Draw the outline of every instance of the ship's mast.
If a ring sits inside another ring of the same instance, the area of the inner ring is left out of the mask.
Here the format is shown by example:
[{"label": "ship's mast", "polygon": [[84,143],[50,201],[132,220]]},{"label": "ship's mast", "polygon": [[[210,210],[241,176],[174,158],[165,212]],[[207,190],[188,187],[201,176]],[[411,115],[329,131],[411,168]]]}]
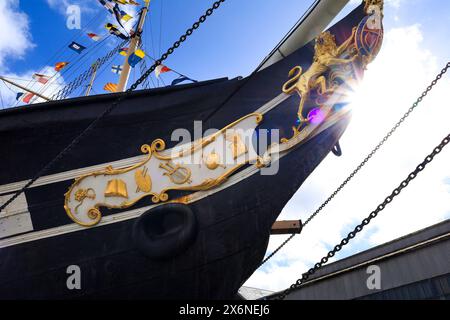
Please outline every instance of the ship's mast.
[{"label": "ship's mast", "polygon": [[91,90],[93,86],[93,85],[96,75],[98,68],[98,62],[95,62],[92,67],[93,67],[93,73],[89,84],[86,91],[85,96],[89,96]]},{"label": "ship's mast", "polygon": [[53,100],[49,98],[38,93],[27,88],[12,81],[7,79],[2,76],[0,76],[0,80],[4,81],[21,89],[27,92],[34,94],[34,95],[43,99],[47,101]]},{"label": "ship's mast", "polygon": [[135,51],[141,39],[141,35],[150,3],[150,0],[145,0],[145,5],[142,9],[140,13],[138,24],[134,35],[131,40],[124,63],[122,66],[122,70],[118,85],[117,86],[117,92],[121,92],[126,90],[127,83],[130,75],[131,67],[128,63],[128,59],[131,54]]}]

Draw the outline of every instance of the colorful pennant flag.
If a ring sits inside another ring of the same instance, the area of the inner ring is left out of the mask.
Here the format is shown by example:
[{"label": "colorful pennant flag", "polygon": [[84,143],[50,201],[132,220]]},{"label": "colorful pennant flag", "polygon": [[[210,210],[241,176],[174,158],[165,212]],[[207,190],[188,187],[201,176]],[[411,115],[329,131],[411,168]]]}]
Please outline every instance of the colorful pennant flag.
[{"label": "colorful pennant flag", "polygon": [[112,72],[120,75],[122,71],[122,66],[118,65],[113,65],[111,69]]},{"label": "colorful pennant flag", "polygon": [[172,81],[171,86],[173,86],[182,82],[187,81],[197,82],[197,81],[187,77],[183,75],[180,75],[180,76]]},{"label": "colorful pennant flag", "polygon": [[114,14],[114,8],[117,4],[115,3],[111,0],[98,0],[102,6],[106,9],[107,9],[110,14]]},{"label": "colorful pennant flag", "polygon": [[159,75],[166,72],[171,71],[171,69],[164,65],[161,64],[159,65],[155,68],[155,73],[156,77],[157,77],[161,76]]},{"label": "colorful pennant flag", "polygon": [[131,16],[124,11],[121,10],[120,12],[121,16],[121,20],[125,20],[123,21],[128,22],[131,18],[132,20],[132,16]]},{"label": "colorful pennant flag", "polygon": [[28,104],[29,103],[30,103],[32,99],[35,95],[32,93],[27,93],[19,92],[18,94],[17,92],[16,99],[17,101],[21,101]]},{"label": "colorful pennant flag", "polygon": [[94,33],[87,33],[87,36],[90,38],[94,41],[99,41],[101,37]]},{"label": "colorful pennant flag", "polygon": [[70,63],[68,62],[57,62],[55,65],[55,71],[59,72],[62,69]]},{"label": "colorful pennant flag", "polygon": [[139,49],[138,49],[129,56],[128,61],[128,62],[131,67],[135,67],[145,56],[145,52]]},{"label": "colorful pennant flag", "polygon": [[117,84],[112,83],[108,83],[106,84],[105,85],[103,89],[106,91],[115,92],[117,92]]},{"label": "colorful pennant flag", "polygon": [[139,3],[138,3],[133,0],[112,0],[115,2],[119,4],[126,5],[134,5],[139,6]]},{"label": "colorful pennant flag", "polygon": [[123,34],[118,30],[116,26],[110,23],[107,23],[105,26],[106,29],[109,30],[110,33],[122,39],[127,40],[128,38],[127,36]]},{"label": "colorful pennant flag", "polygon": [[86,49],[87,48],[82,45],[73,41],[68,47],[73,50],[79,54],[83,52],[82,51]]},{"label": "colorful pennant flag", "polygon": [[113,0],[99,0],[100,4],[107,9],[110,14],[114,15],[119,25],[123,28],[125,27],[121,24],[121,20],[128,21],[133,17],[129,15],[124,11],[119,8],[117,1]]},{"label": "colorful pennant flag", "polygon": [[45,84],[49,81],[50,77],[40,74],[36,73],[32,75],[32,78],[38,82],[44,84]]},{"label": "colorful pennant flag", "polygon": [[127,55],[128,50],[129,49],[125,47],[120,49],[118,50],[120,51],[118,51],[120,55],[125,56]]}]

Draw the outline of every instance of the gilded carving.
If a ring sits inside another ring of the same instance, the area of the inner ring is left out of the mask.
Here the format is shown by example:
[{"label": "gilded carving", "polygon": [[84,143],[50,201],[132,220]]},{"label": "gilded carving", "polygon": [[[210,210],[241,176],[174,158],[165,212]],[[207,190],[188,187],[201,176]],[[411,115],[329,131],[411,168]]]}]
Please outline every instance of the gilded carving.
[{"label": "gilded carving", "polygon": [[237,159],[240,155],[245,154],[247,151],[247,147],[244,142],[243,142],[241,137],[238,133],[230,132],[227,131],[226,136],[226,140],[230,142],[231,142],[230,147],[232,151],[233,159]]},{"label": "gilded carving", "polygon": [[205,161],[206,167],[211,170],[214,170],[220,166],[224,168],[225,168],[225,165],[221,164],[220,156],[214,151],[213,151],[207,155]]},{"label": "gilded carving", "polygon": [[300,97],[300,101],[298,109],[298,118],[301,124],[308,121],[303,115],[303,109],[313,90],[317,90],[320,95],[332,94],[335,88],[327,84],[327,80],[324,74],[329,71],[332,66],[341,65],[345,65],[354,62],[359,56],[354,54],[351,58],[339,58],[345,50],[347,50],[352,43],[356,28],[353,28],[351,36],[343,43],[338,47],[335,41],[335,37],[328,31],[322,33],[316,38],[315,51],[313,62],[309,68],[304,73],[300,66],[296,66],[289,71],[289,77],[293,77],[285,82],[282,88],[282,92],[289,94],[296,92]]},{"label": "gilded carving", "polygon": [[[64,207],[69,217],[78,224],[85,226],[92,226],[99,222],[102,216],[99,208],[102,207],[123,209],[131,206],[145,197],[151,196],[150,200],[154,203],[164,202],[169,200],[168,190],[185,190],[190,191],[205,190],[220,185],[236,170],[245,163],[238,163],[220,175],[200,180],[196,177],[199,182],[193,185],[193,167],[174,160],[198,151],[202,153],[202,148],[215,141],[221,135],[225,135],[226,130],[249,118],[253,118],[257,126],[262,120],[263,116],[259,113],[252,113],[241,118],[213,134],[192,143],[186,148],[179,151],[164,153],[166,145],[162,139],[156,139],[150,145],[144,144],[140,150],[147,155],[145,159],[134,165],[118,169],[108,166],[104,169],[87,174],[76,179],[65,195],[65,203]],[[208,170],[217,166],[223,166],[217,154],[212,153],[201,165]],[[159,188],[155,187],[156,183],[153,177],[158,172],[150,170],[162,170],[163,175],[168,177],[169,183],[158,180]],[[70,202],[84,199],[83,214],[75,212],[75,206]],[[105,188],[101,199],[95,202],[95,190],[99,193],[101,187]],[[127,189],[133,179],[137,188]],[[242,147],[237,147],[234,154],[242,152]],[[81,189],[85,190],[92,189],[92,191],[78,191]],[[86,199],[90,201],[87,206]]]},{"label": "gilded carving", "polygon": [[313,61],[309,68],[305,71],[300,66],[296,66],[289,71],[288,77],[291,77],[282,85],[282,91],[287,94],[292,94],[296,92],[300,98],[297,116],[299,121],[299,125],[293,128],[294,136],[289,139],[283,138],[280,142],[285,143],[291,139],[298,135],[300,129],[304,123],[311,121],[303,115],[305,105],[310,99],[312,93],[317,93],[319,97],[315,102],[314,105],[321,107],[323,103],[321,100],[326,100],[334,93],[343,94],[342,90],[338,92],[337,90],[343,84],[348,85],[355,79],[354,70],[354,66],[363,69],[371,62],[379,50],[383,33],[381,24],[383,5],[383,0],[365,0],[365,5],[364,9],[367,15],[358,25],[352,29],[352,33],[343,43],[338,46],[335,39],[335,36],[328,31],[323,32],[317,36],[315,41]]},{"label": "gilded carving", "polygon": [[364,9],[367,14],[370,14],[369,9],[371,6],[375,6],[378,7],[381,12],[383,11],[383,0],[364,0],[365,4]]},{"label": "gilded carving", "polygon": [[141,169],[137,169],[135,172],[135,181],[137,186],[136,190],[136,194],[138,192],[146,192],[144,193],[150,192],[152,185],[151,178],[149,174],[146,172],[148,171],[147,167],[145,167]]},{"label": "gilded carving", "polygon": [[113,179],[108,181],[105,192],[104,193],[105,197],[119,197],[128,198],[127,186],[125,182],[123,180],[119,179]]},{"label": "gilded carving", "polygon": [[85,198],[91,199],[95,199],[96,196],[95,191],[91,188],[87,188],[89,189],[78,189],[75,193],[74,197],[76,201],[81,202],[75,207],[75,211],[76,213],[78,209],[82,204]]},{"label": "gilded carving", "polygon": [[167,163],[161,163],[158,167],[166,171],[162,174],[166,176],[174,183],[177,184],[191,183],[193,181],[190,179],[191,175],[191,171],[190,169],[185,167],[178,164],[175,164],[170,161],[165,162]]}]

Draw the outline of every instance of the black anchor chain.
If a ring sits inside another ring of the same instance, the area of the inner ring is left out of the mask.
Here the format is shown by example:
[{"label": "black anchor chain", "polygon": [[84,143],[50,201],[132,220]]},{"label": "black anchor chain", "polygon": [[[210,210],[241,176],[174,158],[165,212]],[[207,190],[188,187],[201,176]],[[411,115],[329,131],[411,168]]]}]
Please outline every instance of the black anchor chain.
[{"label": "black anchor chain", "polygon": [[332,250],[311,268],[299,279],[287,289],[278,295],[275,296],[275,299],[282,300],[291,292],[299,288],[319,269],[331,258],[353,239],[356,235],[358,233],[374,219],[394,198],[400,194],[403,189],[407,187],[410,182],[432,161],[437,154],[441,152],[444,147],[450,142],[450,132],[417,167],[415,170],[408,174],[407,178],[400,183],[399,186],[394,189],[391,194],[386,197],[384,201],[377,206],[371,213],[344,238]]},{"label": "black anchor chain", "polygon": [[[446,73],[450,67],[450,61],[446,65],[430,84],[422,93],[412,105],[383,138],[351,173],[339,186],[318,208],[317,210],[308,217],[302,225],[302,229],[330,202],[361,169],[372,157],[390,137],[414,110],[419,104],[423,99],[432,89],[442,77]],[[261,266],[270,259],[280,250],[293,238],[295,237],[296,233],[293,233],[276,249],[261,262],[260,266]]]},{"label": "black anchor chain", "polygon": [[159,65],[171,54],[197,29],[198,29],[201,24],[206,21],[207,17],[211,15],[225,0],[218,0],[195,22],[178,40],[174,42],[172,46],[157,60],[154,63],[144,74],[121,95],[107,108],[85,128],[83,132],[73,139],[70,144],[63,149],[60,153],[44,166],[41,170],[10,198],[6,202],[0,206],[0,212],[2,211],[22,193],[32,185],[36,180],[47,172],[59,161],[65,156],[84,138],[98,125],[100,121],[108,115],[124,100],[129,96],[131,92],[135,90],[155,69]]}]

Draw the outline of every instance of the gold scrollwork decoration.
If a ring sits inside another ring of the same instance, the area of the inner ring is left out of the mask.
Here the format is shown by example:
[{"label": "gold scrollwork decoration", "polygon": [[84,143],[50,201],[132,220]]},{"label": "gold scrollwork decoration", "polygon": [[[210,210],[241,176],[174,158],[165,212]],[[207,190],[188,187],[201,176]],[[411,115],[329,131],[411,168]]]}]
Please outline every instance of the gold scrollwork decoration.
[{"label": "gold scrollwork decoration", "polygon": [[96,195],[94,190],[91,188],[85,189],[79,188],[75,193],[74,197],[76,201],[80,202],[75,208],[75,210],[76,214],[79,207],[80,206],[81,206],[85,198],[94,199],[95,199]]},{"label": "gold scrollwork decoration", "polygon": [[227,132],[226,136],[226,140],[230,142],[231,142],[230,147],[232,151],[233,159],[237,159],[240,155],[247,153],[247,147],[243,141],[242,140],[241,136],[237,133],[231,132]]},{"label": "gold scrollwork decoration", "polygon": [[316,39],[313,61],[309,68],[304,73],[300,66],[296,66],[290,70],[288,76],[292,77],[283,84],[282,91],[287,94],[291,94],[295,92],[299,95],[300,99],[298,110],[298,117],[300,124],[298,128],[304,123],[309,122],[303,115],[303,109],[310,96],[312,91],[315,90],[321,95],[332,94],[335,88],[334,86],[328,86],[325,74],[334,66],[340,65],[342,66],[354,62],[358,57],[357,53],[350,58],[339,58],[353,43],[353,39],[357,28],[353,28],[351,36],[339,46],[337,46],[334,35],[327,31],[321,33]]},{"label": "gold scrollwork decoration", "polygon": [[128,198],[127,186],[125,182],[123,180],[119,179],[113,179],[108,181],[105,192],[104,193],[105,197],[119,197]]},{"label": "gold scrollwork decoration", "polygon": [[205,160],[204,160],[206,167],[210,170],[214,170],[218,168],[219,166],[225,168],[227,167],[221,163],[220,156],[214,151],[213,151],[207,155]]},{"label": "gold scrollwork decoration", "polygon": [[177,184],[191,183],[192,182],[191,177],[191,170],[188,168],[181,165],[172,163],[171,161],[167,161],[166,163],[160,163],[158,167],[166,171],[162,174],[166,176],[174,183]]},{"label": "gold scrollwork decoration", "polygon": [[98,208],[93,207],[95,208],[90,208],[88,211],[88,217],[95,221],[100,219],[101,215],[99,210],[98,209]]},{"label": "gold scrollwork decoration", "polygon": [[[144,165],[151,159],[152,155],[152,149],[150,145],[145,144],[141,146],[141,151],[145,154],[149,155],[141,162],[129,167],[120,169],[115,169],[111,166],[107,166],[104,170],[100,170],[92,173],[86,174],[75,179],[74,183],[70,186],[68,191],[64,195],[65,197],[64,208],[68,216],[75,222],[80,225],[88,227],[97,224],[101,219],[101,211],[97,208],[102,206],[110,208],[123,208],[122,204],[117,206],[105,203],[98,203],[92,208],[88,209],[87,215],[92,221],[88,222],[84,222],[79,220],[76,216],[77,212],[73,213],[70,208],[69,204],[71,197],[72,192],[79,186],[82,181],[88,177],[107,176],[114,175],[131,171]],[[83,193],[79,192],[78,194],[78,198],[81,199]],[[77,200],[77,194],[74,194],[74,199]],[[135,201],[130,203],[130,205],[134,204],[137,200]],[[79,191],[77,189],[76,193]],[[76,208],[80,207],[78,205]],[[82,198],[85,199],[86,197]]]},{"label": "gold scrollwork decoration", "polygon": [[165,142],[161,139],[157,139],[151,143],[151,147],[155,157],[161,160],[171,160],[182,157],[186,155],[191,154],[196,151],[208,145],[216,140],[216,138],[223,134],[228,130],[240,122],[246,119],[251,117],[255,117],[256,124],[259,124],[263,119],[263,114],[254,112],[246,115],[222,128],[222,129],[209,136],[199,139],[195,141],[187,148],[181,150],[175,154],[166,154],[160,153],[165,150]]},{"label": "gold scrollwork decoration", "polygon": [[136,191],[136,193],[141,192],[147,193],[150,192],[152,185],[151,176],[147,173],[148,169],[148,168],[144,166],[145,167],[141,169],[137,169],[135,172],[135,181],[137,186]]},{"label": "gold scrollwork decoration", "polygon": [[[168,190],[183,190],[190,191],[205,190],[217,186],[227,179],[227,177],[244,164],[238,164],[221,175],[216,178],[209,178],[196,185],[183,185],[187,183],[192,184],[191,174],[192,175],[190,168],[171,162],[174,159],[195,151],[205,146],[214,141],[221,134],[238,123],[250,117],[254,117],[257,124],[261,123],[263,116],[259,113],[253,113],[245,116],[221,129],[221,130],[211,135],[193,143],[189,148],[181,150],[174,155],[166,154],[162,154],[166,147],[165,142],[161,139],[154,140],[150,145],[146,144],[141,147],[141,151],[148,155],[144,160],[132,166],[115,170],[111,165],[102,170],[87,174],[77,178],[65,194],[65,202],[64,207],[67,214],[74,222],[84,226],[92,226],[98,223],[101,219],[100,207],[123,209],[131,206],[146,196],[150,196],[153,203],[165,202],[169,200]],[[106,196],[127,198],[129,194],[126,190],[126,186],[125,182],[113,176],[133,171],[137,189],[136,193],[142,191],[142,194],[132,199],[123,201],[118,204],[105,199],[105,203],[95,203],[87,212],[87,217],[93,221],[81,220],[73,213],[69,204],[72,198],[72,192],[81,185],[84,180],[89,177],[106,176],[111,176],[107,183]],[[147,171],[146,165],[152,157],[161,160],[168,160],[160,164],[160,169],[167,171],[162,174],[167,176],[175,185],[163,189],[158,192],[152,191],[152,187],[151,178]]]}]

